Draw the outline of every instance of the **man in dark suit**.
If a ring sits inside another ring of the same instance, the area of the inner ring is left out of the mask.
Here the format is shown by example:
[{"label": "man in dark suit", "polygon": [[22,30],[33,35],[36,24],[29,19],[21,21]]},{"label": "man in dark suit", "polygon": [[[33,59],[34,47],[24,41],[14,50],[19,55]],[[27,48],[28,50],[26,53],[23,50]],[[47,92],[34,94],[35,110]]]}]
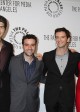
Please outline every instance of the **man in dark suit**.
[{"label": "man in dark suit", "polygon": [[35,54],[36,49],[38,42],[37,43],[37,38],[36,36],[31,34],[26,34],[28,35],[23,36],[22,43],[23,47],[23,51],[22,53],[18,55],[13,57],[11,60],[9,68],[11,76],[11,101],[10,112],[38,112],[39,108],[39,83],[41,79],[42,69],[43,69],[43,65],[42,61],[38,60],[35,56],[34,54]]},{"label": "man in dark suit", "polygon": [[55,50],[48,52],[47,52],[43,54],[44,69],[43,71],[45,75],[47,73],[46,83],[45,85],[44,98],[44,102],[46,107],[46,111],[49,112],[73,112],[74,108],[75,92],[75,82],[74,73],[77,77],[78,74],[77,65],[80,55],[77,53],[76,52],[72,53],[68,48],[69,44],[71,40],[71,35],[70,31],[63,27],[64,28],[59,28],[55,30],[55,39],[57,47]]},{"label": "man in dark suit", "polygon": [[10,60],[13,55],[13,48],[12,44],[11,44],[8,42],[3,39],[5,38],[3,38],[7,29],[7,19],[0,15],[0,112],[9,112],[10,100],[10,77],[8,69]]}]

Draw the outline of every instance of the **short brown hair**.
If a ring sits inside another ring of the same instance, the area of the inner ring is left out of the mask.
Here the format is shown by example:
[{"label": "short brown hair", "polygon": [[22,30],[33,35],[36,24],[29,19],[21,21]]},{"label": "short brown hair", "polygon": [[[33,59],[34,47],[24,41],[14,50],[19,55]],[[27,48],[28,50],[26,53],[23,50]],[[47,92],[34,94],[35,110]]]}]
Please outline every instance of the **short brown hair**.
[{"label": "short brown hair", "polygon": [[[56,29],[54,34],[56,35],[57,32],[61,32],[61,31],[65,32],[65,33],[68,39],[69,37],[71,41],[71,32],[64,27],[61,28],[58,28]],[[55,38],[56,38],[56,37],[55,36]]]},{"label": "short brown hair", "polygon": [[36,36],[32,34],[26,34],[28,35],[24,35],[22,39],[22,44],[24,44],[24,40],[27,39],[34,39],[36,44],[38,43],[38,40]]}]

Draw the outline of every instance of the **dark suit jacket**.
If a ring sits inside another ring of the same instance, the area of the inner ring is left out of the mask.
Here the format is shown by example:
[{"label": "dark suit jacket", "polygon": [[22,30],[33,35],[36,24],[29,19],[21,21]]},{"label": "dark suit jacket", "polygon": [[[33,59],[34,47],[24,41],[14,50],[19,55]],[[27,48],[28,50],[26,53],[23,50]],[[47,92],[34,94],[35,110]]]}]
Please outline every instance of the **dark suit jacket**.
[{"label": "dark suit jacket", "polygon": [[44,99],[44,103],[48,105],[53,105],[58,101],[60,100],[64,103],[62,104],[70,105],[72,106],[74,102],[75,94],[75,81],[74,74],[78,75],[77,64],[80,56],[79,53],[73,53],[69,51],[69,56],[67,65],[63,73],[63,75],[61,75],[61,74],[58,67],[56,62],[55,60],[56,48],[55,50],[48,52],[44,53],[43,57],[44,67],[44,71],[43,69],[44,74],[47,73],[46,83],[45,86]]},{"label": "dark suit jacket", "polygon": [[9,68],[11,76],[11,101],[10,112],[37,112],[39,107],[39,82],[40,80],[43,67],[43,65],[42,61],[39,61],[35,56],[36,62],[36,66],[35,70],[32,75],[29,81],[27,81],[24,70],[23,61],[23,53],[21,53],[21,54],[12,58],[10,64]]},{"label": "dark suit jacket", "polygon": [[10,45],[10,43],[5,41],[4,39],[3,42],[4,45],[1,52],[0,57],[0,110],[1,112],[1,108],[5,110],[4,112],[7,112],[8,109],[8,112],[9,112],[10,98],[10,79],[9,70],[8,69],[10,60],[13,55],[13,47],[11,43]]}]

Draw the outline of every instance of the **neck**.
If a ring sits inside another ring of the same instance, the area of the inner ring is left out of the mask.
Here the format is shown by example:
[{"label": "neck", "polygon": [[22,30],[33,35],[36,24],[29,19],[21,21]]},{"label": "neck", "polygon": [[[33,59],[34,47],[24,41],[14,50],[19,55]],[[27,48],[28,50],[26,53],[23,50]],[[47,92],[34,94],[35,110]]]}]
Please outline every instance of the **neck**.
[{"label": "neck", "polygon": [[33,56],[29,56],[24,53],[24,57],[25,61],[27,61],[29,64],[33,61],[34,57]]},{"label": "neck", "polygon": [[56,55],[63,55],[67,53],[68,52],[68,48],[57,48],[56,51]]}]

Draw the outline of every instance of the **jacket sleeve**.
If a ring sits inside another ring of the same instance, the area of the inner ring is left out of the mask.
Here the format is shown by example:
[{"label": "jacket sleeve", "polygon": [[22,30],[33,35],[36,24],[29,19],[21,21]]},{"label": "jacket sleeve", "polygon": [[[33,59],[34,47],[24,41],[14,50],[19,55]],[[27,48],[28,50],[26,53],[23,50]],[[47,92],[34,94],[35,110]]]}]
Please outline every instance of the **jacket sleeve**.
[{"label": "jacket sleeve", "polygon": [[40,79],[40,83],[45,83],[46,81],[46,77],[43,73],[44,63],[42,61],[41,65],[41,69],[40,72],[41,70],[41,74],[40,77],[41,75]]},{"label": "jacket sleeve", "polygon": [[43,61],[44,65],[43,70],[43,75],[45,76],[47,72],[48,69],[46,64],[47,60],[46,58],[46,54],[44,52],[43,57]]},{"label": "jacket sleeve", "polygon": [[47,74],[46,76],[47,72],[47,68],[46,63],[46,53],[44,53],[43,56],[42,60],[43,64],[43,68],[41,78],[41,83],[45,83],[46,81]]},{"label": "jacket sleeve", "polygon": [[77,58],[78,60],[75,72],[75,75],[78,77],[80,74],[80,53],[78,53],[78,57]]}]

